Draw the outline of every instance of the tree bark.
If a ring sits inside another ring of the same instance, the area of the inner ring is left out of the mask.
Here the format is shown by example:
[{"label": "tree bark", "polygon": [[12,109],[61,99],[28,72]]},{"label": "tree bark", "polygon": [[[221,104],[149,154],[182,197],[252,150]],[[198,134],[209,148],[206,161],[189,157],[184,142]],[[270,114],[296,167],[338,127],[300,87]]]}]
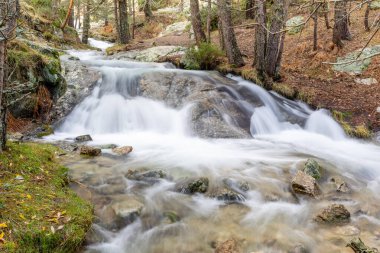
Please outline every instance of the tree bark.
[{"label": "tree bark", "polygon": [[253,19],[255,18],[255,14],[254,5],[255,0],[246,0],[246,8],[245,12],[246,16],[246,19]]},{"label": "tree bark", "polygon": [[115,22],[115,26],[117,38],[117,42],[119,43],[120,41],[120,32],[119,17],[119,13],[118,0],[114,0],[114,10]]},{"label": "tree bark", "polygon": [[80,16],[81,10],[80,12],[81,6],[81,0],[77,0],[76,13],[75,28],[80,29],[81,23],[80,21],[81,15]]},{"label": "tree bark", "polygon": [[221,20],[221,24],[223,32],[224,48],[225,49],[229,64],[231,64],[237,67],[243,66],[244,62],[239,48],[238,47],[232,23],[231,12],[231,4],[230,0],[217,0],[219,16]]},{"label": "tree bark", "polygon": [[343,48],[343,44],[342,40],[351,40],[351,35],[349,31],[348,23],[347,4],[347,0],[341,0],[343,1],[339,1],[335,2],[334,9],[334,20],[333,39],[333,43],[339,47],[339,48]]},{"label": "tree bark", "polygon": [[321,7],[320,8],[323,13],[323,15],[325,23],[326,28],[329,29],[331,28],[329,21],[329,3],[327,2],[323,3],[321,3]]},{"label": "tree bark", "polygon": [[61,26],[62,31],[66,26],[69,22],[69,26],[73,27],[73,14],[74,14],[73,12],[74,0],[70,0],[68,8],[66,17],[64,22]]},{"label": "tree bark", "polygon": [[[318,14],[316,10],[312,16],[313,22],[314,22],[313,33],[313,50],[316,51],[318,46],[317,44],[318,42]],[[315,4],[312,5],[315,6]]]},{"label": "tree bark", "polygon": [[91,6],[90,1],[92,0],[86,0],[86,2],[83,20],[83,24],[82,39],[82,43],[87,44],[88,42],[90,26],[90,10]]},{"label": "tree bark", "polygon": [[224,46],[224,40],[223,31],[221,19],[219,16],[218,21],[218,27],[219,43],[220,47],[224,52],[225,47]]},{"label": "tree bark", "polygon": [[132,19],[132,39],[136,38],[135,37],[135,0],[132,0],[132,9],[133,13],[131,14],[133,14]]},{"label": "tree bark", "polygon": [[119,0],[119,29],[120,35],[119,33],[120,43],[124,44],[128,43],[130,37],[129,33],[128,16],[126,0]]},{"label": "tree bark", "polygon": [[266,25],[265,9],[264,8],[265,0],[256,0],[257,13],[256,14],[258,25],[256,26],[255,33],[255,52],[254,67],[255,67],[260,78],[263,79],[264,77],[265,55],[266,55],[266,41],[267,33],[265,29]]},{"label": "tree bark", "polygon": [[20,10],[19,0],[13,1],[4,1],[0,3],[0,19],[2,24],[0,27],[1,34],[0,32],[0,152],[5,149],[6,143],[6,134],[7,126],[6,117],[7,103],[5,95],[5,90],[8,76],[7,71],[7,50],[6,52],[7,41],[11,40],[15,35],[15,31],[17,24],[17,20]]},{"label": "tree bark", "polygon": [[208,11],[207,16],[207,43],[210,43],[211,41],[211,0],[208,0],[207,11]]},{"label": "tree bark", "polygon": [[272,6],[273,17],[272,17],[270,29],[271,33],[268,34],[266,54],[266,74],[271,77],[277,78],[279,75],[279,70],[280,66],[277,65],[282,39],[281,41],[282,32],[280,32],[284,27],[285,22],[287,18],[287,5],[286,0],[274,0]]},{"label": "tree bark", "polygon": [[191,21],[195,37],[196,43],[198,45],[203,42],[206,42],[206,37],[204,32],[202,28],[201,17],[199,8],[199,4],[198,0],[190,0],[190,1]]},{"label": "tree bark", "polygon": [[147,20],[151,19],[153,16],[153,14],[151,8],[151,0],[145,0],[144,7],[144,13]]}]

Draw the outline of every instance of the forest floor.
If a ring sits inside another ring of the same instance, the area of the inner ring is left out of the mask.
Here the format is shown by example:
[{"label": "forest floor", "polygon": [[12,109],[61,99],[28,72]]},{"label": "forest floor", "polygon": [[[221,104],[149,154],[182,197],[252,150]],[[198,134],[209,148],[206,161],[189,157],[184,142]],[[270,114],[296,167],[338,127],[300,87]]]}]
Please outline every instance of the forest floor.
[{"label": "forest floor", "polygon": [[[368,128],[375,132],[380,131],[380,56],[374,57],[368,68],[359,75],[354,75],[333,70],[333,65],[323,62],[335,63],[338,58],[363,48],[375,29],[367,33],[364,28],[364,17],[365,7],[360,10],[353,12],[350,18],[351,23],[350,30],[352,37],[352,41],[345,41],[342,49],[335,48],[332,42],[332,35],[333,29],[327,29],[323,17],[318,18],[318,49],[313,51],[313,21],[308,22],[300,33],[286,36],[281,73],[282,79],[279,83],[286,89],[285,93],[290,90],[294,93],[303,94],[303,100],[314,108],[325,108],[333,111],[338,120],[360,130]],[[148,38],[142,29],[136,29],[136,38],[125,48],[128,50],[149,48],[147,47],[167,45],[189,46],[195,43],[187,32],[180,35]],[[235,28],[238,45],[245,59],[246,65],[238,71],[233,71],[239,74],[241,70],[252,70],[254,37],[254,28],[243,25],[254,22],[250,20],[245,20],[242,25]],[[357,79],[376,78],[378,82],[370,85],[358,84]],[[380,32],[371,41],[368,46],[380,45]],[[308,16],[307,9],[304,14],[294,10],[289,16],[302,15],[306,20]],[[212,31],[212,42],[218,44],[218,31]],[[161,25],[161,30],[172,22],[166,18],[165,22],[158,21]],[[375,11],[371,11],[369,19],[371,24],[378,13]],[[361,135],[360,132],[354,135]],[[281,93],[281,89],[276,91]]]}]

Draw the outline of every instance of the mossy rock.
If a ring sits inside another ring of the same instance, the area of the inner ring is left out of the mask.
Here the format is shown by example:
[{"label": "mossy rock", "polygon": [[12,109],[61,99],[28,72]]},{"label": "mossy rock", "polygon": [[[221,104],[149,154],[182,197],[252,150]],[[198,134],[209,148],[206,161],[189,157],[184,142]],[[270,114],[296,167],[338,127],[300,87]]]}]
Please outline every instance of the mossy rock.
[{"label": "mossy rock", "polygon": [[356,74],[360,74],[365,70],[367,69],[371,62],[373,54],[374,55],[380,53],[380,45],[376,45],[374,46],[365,48],[361,54],[360,55],[361,49],[354,52],[350,53],[343,57],[338,57],[337,59],[337,63],[340,63],[333,66],[333,70],[340,72],[344,72]]},{"label": "mossy rock", "polygon": [[317,161],[313,159],[308,159],[304,166],[303,171],[304,172],[309,175],[316,179],[320,179],[321,177],[321,171],[320,173],[321,168]]},{"label": "mossy rock", "polygon": [[370,9],[373,10],[379,10],[380,8],[380,0],[375,0],[371,2],[370,5]]},{"label": "mossy rock", "polygon": [[286,28],[289,29],[287,32],[289,35],[294,35],[299,33],[303,30],[304,26],[303,21],[304,23],[304,18],[301,16],[297,16],[290,18],[286,23]]}]

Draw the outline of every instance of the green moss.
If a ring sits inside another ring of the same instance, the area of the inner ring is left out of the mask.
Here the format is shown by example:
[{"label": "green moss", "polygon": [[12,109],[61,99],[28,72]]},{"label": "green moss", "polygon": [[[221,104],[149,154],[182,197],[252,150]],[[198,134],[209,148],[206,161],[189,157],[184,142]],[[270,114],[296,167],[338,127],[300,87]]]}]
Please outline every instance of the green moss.
[{"label": "green moss", "polygon": [[370,129],[365,125],[364,124],[353,127],[353,126],[349,124],[347,120],[348,120],[351,115],[350,113],[345,112],[341,112],[334,110],[333,109],[332,114],[333,118],[341,125],[346,134],[352,137],[355,137],[363,139],[367,139],[371,138],[373,134],[372,133]]},{"label": "green moss", "polygon": [[279,94],[287,98],[291,99],[295,98],[296,92],[293,88],[284,83],[274,83],[272,87],[273,90]]},{"label": "green moss", "polygon": [[214,45],[209,43],[202,43],[197,47],[190,47],[186,52],[182,60],[182,64],[184,65],[186,69],[200,70],[210,70],[215,69],[220,61],[220,57],[224,54],[221,50]]},{"label": "green moss", "polygon": [[47,136],[53,134],[54,134],[54,129],[49,125],[44,125],[43,127],[43,131],[37,134],[38,139],[39,138],[43,138],[41,137]]},{"label": "green moss", "polygon": [[0,155],[0,169],[2,173],[0,184],[1,193],[0,198],[1,209],[0,216],[0,223],[5,223],[6,227],[0,229],[4,234],[5,243],[0,245],[0,252],[74,252],[80,247],[91,224],[93,210],[91,205],[78,197],[75,193],[68,188],[68,182],[67,169],[59,165],[56,160],[56,153],[60,150],[52,145],[31,143],[23,144],[9,143],[7,150]]}]

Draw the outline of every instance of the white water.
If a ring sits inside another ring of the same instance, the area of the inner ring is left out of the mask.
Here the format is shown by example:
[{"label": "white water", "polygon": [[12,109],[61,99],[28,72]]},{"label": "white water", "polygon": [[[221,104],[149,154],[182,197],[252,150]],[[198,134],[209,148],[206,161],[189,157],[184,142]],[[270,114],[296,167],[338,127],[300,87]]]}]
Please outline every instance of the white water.
[{"label": "white water", "polygon": [[[326,205],[326,200],[316,203],[302,199],[299,203],[292,201],[288,189],[291,177],[308,157],[316,157],[327,170],[329,175],[339,175],[349,180],[351,188],[359,194],[350,196],[354,201],[343,203],[354,211],[357,205],[368,206],[369,218],[364,223],[358,218],[354,225],[361,229],[366,239],[373,238],[372,231],[368,231],[365,224],[369,223],[379,229],[380,225],[375,223],[380,217],[372,203],[380,200],[378,193],[380,189],[380,147],[374,144],[357,141],[346,137],[340,126],[323,110],[313,112],[304,104],[283,99],[239,78],[233,77],[241,86],[246,87],[259,97],[263,105],[256,107],[244,100],[240,94],[234,94],[245,108],[252,113],[250,129],[254,139],[203,139],[195,137],[188,127],[190,104],[178,110],[168,107],[162,102],[138,96],[138,84],[135,79],[141,73],[147,71],[178,71],[165,64],[141,63],[108,60],[97,53],[71,51],[74,55],[103,71],[103,82],[72,112],[50,140],[72,138],[81,134],[91,134],[94,140],[91,144],[105,144],[132,145],[134,150],[125,161],[112,167],[124,173],[130,168],[159,168],[176,178],[186,175],[193,176],[207,176],[213,183],[225,178],[248,181],[252,188],[245,197],[244,208],[230,206],[222,208],[224,202],[198,195],[191,197],[169,191],[173,183],[165,180],[143,191],[145,209],[163,211],[168,203],[176,210],[187,210],[181,223],[163,224],[147,230],[143,228],[140,219],[116,233],[101,230],[108,235],[106,242],[92,245],[87,249],[97,252],[213,252],[209,246],[210,240],[225,240],[234,235],[247,241],[245,248],[249,252],[259,250],[266,252],[285,252],[288,247],[301,243],[312,249],[311,252],[338,252],[337,248],[325,251],[326,247],[334,247],[330,242],[325,242],[330,235],[311,221],[316,209]],[[293,115],[305,120],[302,124],[289,123],[285,115]],[[269,193],[277,196],[278,201],[268,201],[266,197]],[[276,240],[272,247],[268,240]],[[100,170],[111,170],[107,166]]]}]

